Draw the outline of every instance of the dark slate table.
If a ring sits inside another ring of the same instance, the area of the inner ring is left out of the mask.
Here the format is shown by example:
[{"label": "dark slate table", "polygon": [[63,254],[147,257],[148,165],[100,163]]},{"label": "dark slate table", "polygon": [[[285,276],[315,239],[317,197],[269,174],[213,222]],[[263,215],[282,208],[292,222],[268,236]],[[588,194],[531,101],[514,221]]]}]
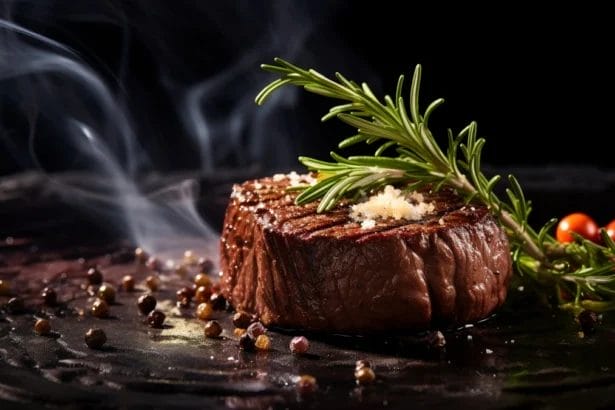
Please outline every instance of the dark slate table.
[{"label": "dark slate table", "polygon": [[[192,310],[175,307],[175,291],[190,281],[191,273],[166,272],[156,296],[168,317],[162,330],[148,327],[135,307],[137,297],[146,291],[143,279],[152,272],[132,259],[132,248],[114,236],[100,232],[92,222],[69,213],[66,208],[41,197],[36,204],[17,206],[19,199],[14,185],[4,191],[5,206],[0,208],[0,226],[9,228],[13,239],[0,244],[0,279],[7,280],[26,301],[26,310],[18,315],[0,309],[0,409],[20,407],[71,408],[386,408],[473,408],[488,409],[615,408],[615,315],[606,315],[593,334],[584,335],[569,313],[551,309],[546,301],[518,283],[512,284],[507,304],[488,320],[453,329],[440,329],[447,340],[444,348],[434,344],[434,332],[369,336],[306,334],[311,342],[310,353],[300,357],[289,353],[288,344],[295,331],[269,329],[273,349],[267,352],[247,352],[239,350],[228,311],[215,313],[225,330],[219,339],[206,339],[203,334],[203,322],[192,317]],[[85,272],[90,265],[100,265],[106,280],[117,285],[124,274],[133,274],[138,281],[135,292],[119,292],[108,319],[97,319],[86,312],[93,299],[85,283]],[[375,384],[359,388],[353,379],[354,363],[360,358],[371,361],[377,376]],[[89,327],[100,327],[106,331],[109,340],[101,351],[87,348],[83,336]],[[316,393],[300,396],[293,385],[299,374],[311,374],[319,381]],[[57,288],[62,303],[55,307],[43,307],[39,294],[44,285]],[[37,336],[32,329],[37,317],[50,317],[53,329],[51,336]],[[537,188],[532,192],[542,198],[555,198],[563,192]],[[586,195],[613,195],[610,181],[606,188]],[[217,185],[222,198],[226,195],[229,185]],[[4,306],[9,297],[0,295],[0,306]]]}]

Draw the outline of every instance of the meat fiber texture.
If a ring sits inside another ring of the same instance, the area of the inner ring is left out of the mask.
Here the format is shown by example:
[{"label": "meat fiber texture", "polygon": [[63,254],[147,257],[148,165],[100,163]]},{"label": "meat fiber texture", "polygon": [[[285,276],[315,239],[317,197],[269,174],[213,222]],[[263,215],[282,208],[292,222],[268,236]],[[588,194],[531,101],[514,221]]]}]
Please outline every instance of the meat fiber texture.
[{"label": "meat fiber texture", "polygon": [[258,315],[265,325],[328,332],[357,333],[416,330],[470,323],[487,317],[505,302],[508,284],[512,274],[512,265],[507,237],[487,208],[477,204],[467,204],[451,190],[444,189],[435,193],[423,192],[426,201],[435,203],[435,211],[419,221],[379,220],[373,228],[365,229],[350,217],[350,205],[342,203],[327,213],[316,213],[317,202],[304,205],[295,205],[296,192],[287,190],[291,180],[277,177],[250,181],[234,186],[226,212],[221,239],[222,292],[236,309]]}]

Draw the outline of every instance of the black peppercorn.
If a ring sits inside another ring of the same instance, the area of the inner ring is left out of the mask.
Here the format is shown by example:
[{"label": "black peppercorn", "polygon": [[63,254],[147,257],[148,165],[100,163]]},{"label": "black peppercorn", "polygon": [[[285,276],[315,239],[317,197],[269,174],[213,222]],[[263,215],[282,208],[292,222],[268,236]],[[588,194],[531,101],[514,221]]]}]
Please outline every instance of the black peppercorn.
[{"label": "black peppercorn", "polygon": [[577,319],[581,327],[582,331],[586,334],[594,333],[599,322],[599,317],[595,312],[588,310],[584,310],[578,315]]},{"label": "black peppercorn", "polygon": [[57,303],[57,294],[54,289],[50,287],[45,287],[41,293],[41,298],[42,296],[45,305],[50,306],[55,306]]},{"label": "black peppercorn", "polygon": [[89,269],[87,273],[87,277],[89,284],[94,285],[99,285],[103,282],[103,277],[102,273],[96,268],[94,267]]},{"label": "black peppercorn", "polygon": [[137,304],[138,308],[141,313],[141,314],[146,315],[148,314],[155,309],[157,302],[157,300],[152,295],[146,294],[148,295],[143,295],[138,298]]},{"label": "black peppercorn", "polygon": [[218,337],[221,333],[222,332],[222,328],[220,324],[216,321],[214,319],[213,321],[209,321],[205,324],[204,331],[206,337],[210,338],[214,338]]},{"label": "black peppercorn", "polygon": [[210,297],[210,302],[215,310],[224,310],[226,307],[226,300],[222,294],[218,293],[213,293]]},{"label": "black peppercorn", "polygon": [[246,313],[244,312],[238,312],[233,315],[233,316],[232,320],[235,327],[240,328],[246,329],[250,324],[252,321],[252,317]]},{"label": "black peppercorn", "polygon": [[85,342],[89,348],[95,349],[99,349],[106,343],[107,339],[105,332],[101,329],[97,328],[91,328],[86,332],[85,337]]},{"label": "black peppercorn", "polygon": [[255,348],[255,340],[253,339],[246,333],[246,334],[242,335],[239,340],[239,348],[246,351],[253,351]]},{"label": "black peppercorn", "polygon": [[213,261],[207,258],[199,258],[198,263],[199,269],[204,273],[208,274],[212,273],[213,269],[214,269],[214,265]]},{"label": "black peppercorn", "polygon": [[157,328],[161,328],[163,324],[166,317],[164,313],[158,310],[153,310],[155,311],[150,312],[148,316],[147,317],[147,322],[150,327]]},{"label": "black peppercorn", "polygon": [[8,300],[6,307],[8,312],[12,314],[18,314],[22,313],[25,309],[24,303],[22,299],[18,297],[14,297]]}]

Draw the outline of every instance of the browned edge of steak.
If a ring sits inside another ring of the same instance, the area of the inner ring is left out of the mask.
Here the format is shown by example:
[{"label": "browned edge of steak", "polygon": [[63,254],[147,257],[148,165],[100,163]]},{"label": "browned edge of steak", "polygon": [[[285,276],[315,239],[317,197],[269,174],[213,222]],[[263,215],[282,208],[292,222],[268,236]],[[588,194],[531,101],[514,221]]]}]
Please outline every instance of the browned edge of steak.
[{"label": "browned edge of steak", "polygon": [[317,203],[298,206],[293,203],[297,193],[287,191],[288,180],[275,181],[269,177],[235,186],[226,212],[221,240],[222,291],[235,308],[258,315],[266,325],[306,329],[316,331],[365,333],[387,330],[415,330],[427,328],[434,324],[462,324],[485,318],[504,303],[512,271],[509,244],[505,234],[486,207],[474,204],[466,206],[453,191],[445,189],[435,193],[425,193],[426,201],[435,203],[435,212],[416,222],[388,220],[378,222],[374,228],[362,229],[360,224],[350,219],[348,205],[342,203],[331,212],[316,214]]}]

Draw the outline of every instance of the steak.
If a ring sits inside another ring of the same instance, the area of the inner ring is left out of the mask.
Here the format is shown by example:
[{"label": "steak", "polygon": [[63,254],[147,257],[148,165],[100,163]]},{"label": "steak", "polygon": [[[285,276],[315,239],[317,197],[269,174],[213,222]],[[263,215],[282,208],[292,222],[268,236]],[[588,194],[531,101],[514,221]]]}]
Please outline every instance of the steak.
[{"label": "steak", "polygon": [[301,205],[293,203],[297,193],[286,189],[294,181],[286,176],[248,181],[234,187],[226,212],[221,239],[222,292],[236,309],[257,315],[265,325],[318,331],[352,333],[369,333],[377,331],[414,330],[472,322],[487,317],[504,302],[512,272],[512,265],[507,237],[487,208],[478,204],[467,204],[451,190],[445,188],[435,193],[423,192],[425,200],[434,204],[434,210],[419,221],[396,220],[392,218],[377,221],[376,225],[367,229],[350,217],[350,205],[341,203],[327,213],[316,213],[318,202]]}]

